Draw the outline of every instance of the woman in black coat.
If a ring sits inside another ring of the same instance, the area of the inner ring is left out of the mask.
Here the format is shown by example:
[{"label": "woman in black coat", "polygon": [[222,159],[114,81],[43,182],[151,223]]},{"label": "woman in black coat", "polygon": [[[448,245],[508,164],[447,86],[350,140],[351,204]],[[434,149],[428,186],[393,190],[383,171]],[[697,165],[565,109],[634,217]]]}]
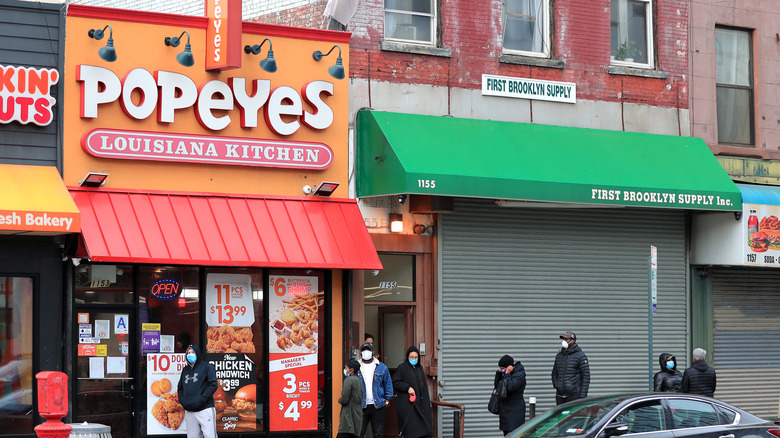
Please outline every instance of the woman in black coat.
[{"label": "woman in black coat", "polygon": [[[420,363],[419,350],[412,345],[407,351],[406,360],[399,365],[393,376],[393,386],[396,394],[395,400],[398,417],[398,424],[399,430],[405,438],[433,437],[433,426],[430,397],[425,373]],[[414,402],[409,400],[415,398]]]},{"label": "woman in black coat", "polygon": [[505,355],[498,361],[499,369],[496,373],[494,381],[494,387],[498,387],[499,382],[506,379],[507,391],[507,398],[499,400],[499,427],[505,436],[525,422],[526,408],[524,397],[524,390],[526,386],[526,375],[523,365],[519,362],[514,362],[513,358],[509,355]]},{"label": "woman in black coat", "polygon": [[654,392],[681,392],[681,385],[683,374],[676,369],[677,365],[676,358],[672,355],[668,353],[662,353],[659,357],[659,363],[662,370],[654,375]]}]

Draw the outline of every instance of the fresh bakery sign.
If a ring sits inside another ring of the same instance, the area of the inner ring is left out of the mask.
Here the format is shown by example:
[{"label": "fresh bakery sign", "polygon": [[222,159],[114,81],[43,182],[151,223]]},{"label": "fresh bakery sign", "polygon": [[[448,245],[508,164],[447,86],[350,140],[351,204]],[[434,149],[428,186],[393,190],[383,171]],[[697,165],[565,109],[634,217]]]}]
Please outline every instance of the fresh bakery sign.
[{"label": "fresh bakery sign", "polygon": [[35,124],[41,126],[47,126],[53,121],[53,115],[52,108],[56,102],[55,98],[51,96],[51,87],[59,81],[59,72],[54,69],[41,69],[0,65],[0,123],[7,124],[15,121],[24,124]]},{"label": "fresh bakery sign", "polygon": [[[197,84],[185,74],[161,70],[151,72],[142,68],[136,68],[126,73],[122,79],[110,69],[89,65],[77,65],[76,77],[81,89],[80,115],[81,119],[97,119],[102,105],[119,104],[126,117],[135,120],[146,120],[156,113],[158,124],[173,125],[181,111],[192,111],[202,128],[217,132],[237,123],[243,128],[251,129],[259,126],[260,113],[268,130],[281,137],[290,136],[301,130],[321,131],[330,127],[334,120],[334,112],[324,99],[334,93],[333,82],[317,80],[306,83],[298,90],[288,86],[273,87],[270,80],[257,79],[249,81],[252,92],[247,92],[247,78],[233,77],[226,81],[212,80]],[[81,141],[84,151],[96,157],[122,159],[191,162],[251,166],[317,169],[326,169],[332,163],[333,153],[329,146],[321,143],[236,137],[230,138],[212,135],[200,135],[108,129],[95,129],[85,134]],[[141,95],[141,100],[132,98]]]}]

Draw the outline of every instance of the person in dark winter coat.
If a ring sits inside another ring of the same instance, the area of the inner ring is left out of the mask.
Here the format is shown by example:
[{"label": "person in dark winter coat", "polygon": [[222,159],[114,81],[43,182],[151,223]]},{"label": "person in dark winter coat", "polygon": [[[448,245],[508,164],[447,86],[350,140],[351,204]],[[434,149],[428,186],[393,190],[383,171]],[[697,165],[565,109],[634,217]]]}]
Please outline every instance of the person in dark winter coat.
[{"label": "person in dark winter coat", "polygon": [[504,355],[498,362],[499,369],[496,373],[494,380],[494,388],[497,388],[500,382],[504,379],[507,386],[507,398],[499,400],[499,429],[503,432],[505,436],[525,422],[526,410],[526,406],[524,398],[524,390],[526,386],[526,374],[523,365],[519,362],[515,362],[512,357],[508,355]]},{"label": "person in dark winter coat", "polygon": [[216,438],[216,413],[213,395],[219,387],[214,366],[203,360],[200,348],[194,344],[187,346],[186,355],[186,365],[182,370],[177,387],[179,402],[185,410],[185,415],[184,419],[188,438]]},{"label": "person in dark winter coat", "polygon": [[586,397],[588,392],[590,380],[590,372],[588,358],[576,343],[576,336],[572,331],[568,331],[560,336],[562,346],[561,351],[557,353],[552,371],[552,383],[556,391],[556,405]]},{"label": "person in dark winter coat", "polygon": [[363,415],[361,406],[363,397],[363,389],[361,381],[357,374],[360,369],[360,365],[358,361],[354,359],[350,359],[346,364],[343,372],[346,378],[343,383],[341,397],[337,400],[341,405],[340,420],[336,438],[354,438],[359,435],[362,422]]},{"label": "person in dark winter coat", "polygon": [[659,362],[661,370],[654,375],[654,392],[681,392],[682,373],[677,370],[677,362],[675,356],[668,353],[662,353],[659,357]]},{"label": "person in dark winter coat", "polygon": [[398,419],[399,435],[408,438],[433,437],[433,423],[430,397],[425,373],[420,362],[419,350],[412,345],[407,351],[405,361],[399,365],[393,376],[393,387],[396,394],[396,407]]},{"label": "person in dark winter coat", "polygon": [[697,347],[693,352],[693,365],[684,371],[681,383],[681,389],[683,393],[699,394],[710,397],[714,397],[714,393],[716,389],[716,371],[706,363],[706,350]]}]

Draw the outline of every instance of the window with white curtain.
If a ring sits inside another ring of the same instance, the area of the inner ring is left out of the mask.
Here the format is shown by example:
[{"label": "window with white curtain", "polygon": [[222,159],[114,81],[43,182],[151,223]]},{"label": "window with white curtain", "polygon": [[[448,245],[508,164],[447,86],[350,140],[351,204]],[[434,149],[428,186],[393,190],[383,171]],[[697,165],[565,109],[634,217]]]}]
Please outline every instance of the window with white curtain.
[{"label": "window with white curtain", "polygon": [[611,45],[611,58],[613,63],[622,64],[638,67],[653,67],[652,8],[652,0],[611,0],[611,18],[610,23]]},{"label": "window with white curtain", "polygon": [[436,45],[435,36],[436,10],[433,0],[385,0],[384,4],[385,28],[384,35],[386,39],[396,40],[405,42],[432,45]]},{"label": "window with white curtain", "polygon": [[751,69],[752,64],[751,43],[751,35],[749,31],[731,28],[717,27],[715,31],[716,35],[716,86],[718,139],[718,143],[750,146],[754,144],[753,117],[753,85]]},{"label": "window with white curtain", "polygon": [[549,0],[503,0],[503,47],[505,52],[517,52],[522,55],[546,57],[550,55],[549,44]]}]

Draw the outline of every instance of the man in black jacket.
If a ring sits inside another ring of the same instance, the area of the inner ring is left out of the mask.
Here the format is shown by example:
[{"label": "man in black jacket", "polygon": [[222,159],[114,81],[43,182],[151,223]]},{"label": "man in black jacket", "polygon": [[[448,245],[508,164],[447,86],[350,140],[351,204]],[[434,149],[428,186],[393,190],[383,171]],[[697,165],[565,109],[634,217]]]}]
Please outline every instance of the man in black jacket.
[{"label": "man in black jacket", "polygon": [[576,336],[572,331],[568,331],[560,336],[562,346],[561,351],[557,353],[552,371],[552,383],[556,391],[556,405],[587,397],[590,380],[590,371],[587,357],[576,343]]},{"label": "man in black jacket", "polygon": [[713,397],[716,387],[716,375],[715,370],[706,364],[706,351],[701,348],[696,348],[693,352],[693,363],[691,367],[685,370],[682,377],[681,388],[683,393],[687,393],[696,394]]},{"label": "man in black jacket", "polygon": [[185,423],[188,438],[216,438],[216,413],[213,395],[219,387],[214,366],[203,360],[199,346],[192,344],[187,347],[186,354],[186,364],[181,373],[177,388],[179,401],[185,411]]}]

